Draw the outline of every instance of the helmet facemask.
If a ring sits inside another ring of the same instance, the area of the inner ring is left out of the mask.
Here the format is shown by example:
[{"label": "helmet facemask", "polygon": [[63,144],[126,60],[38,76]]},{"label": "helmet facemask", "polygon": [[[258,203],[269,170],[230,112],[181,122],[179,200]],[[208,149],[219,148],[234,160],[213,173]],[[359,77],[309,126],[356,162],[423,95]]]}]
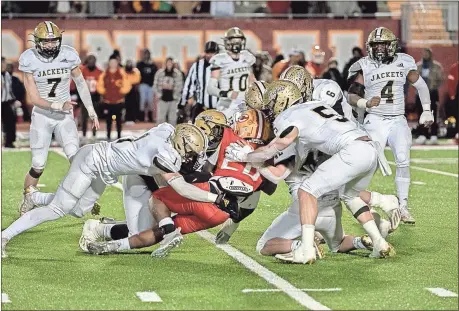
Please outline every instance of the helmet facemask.
[{"label": "helmet facemask", "polygon": [[371,58],[379,62],[385,62],[393,58],[397,50],[397,41],[375,41],[367,44],[367,51]]},{"label": "helmet facemask", "polygon": [[35,37],[35,41],[36,47],[37,50],[40,55],[46,58],[52,58],[52,59],[56,58],[59,53],[61,46],[62,41],[62,37],[54,38],[39,38]]},{"label": "helmet facemask", "polygon": [[230,38],[225,38],[225,48],[230,51],[234,53],[239,53],[243,50],[245,49],[246,41],[245,37],[228,37]]}]

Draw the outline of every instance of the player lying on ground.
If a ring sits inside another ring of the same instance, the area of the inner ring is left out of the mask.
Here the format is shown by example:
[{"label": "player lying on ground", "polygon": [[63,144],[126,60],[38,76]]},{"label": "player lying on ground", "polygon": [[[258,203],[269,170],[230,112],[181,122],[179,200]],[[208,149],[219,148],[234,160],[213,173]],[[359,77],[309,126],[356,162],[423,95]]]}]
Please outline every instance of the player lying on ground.
[{"label": "player lying on ground", "polygon": [[[266,107],[272,107],[272,112],[274,119],[274,132],[277,136],[268,146],[260,148],[252,152],[235,144],[228,148],[226,156],[234,161],[259,163],[270,159],[296,141],[297,155],[305,155],[309,149],[316,149],[332,157],[321,164],[317,170],[308,178],[304,180],[298,192],[300,207],[300,216],[302,227],[302,245],[294,251],[292,261],[298,263],[313,263],[316,258],[314,243],[315,222],[317,217],[317,198],[326,193],[344,187],[342,197],[355,218],[361,223],[373,242],[373,257],[386,257],[395,255],[394,249],[381,235],[368,207],[359,197],[360,191],[366,189],[379,163],[385,175],[390,174],[390,168],[381,148],[353,123],[344,118],[320,101],[303,102],[301,91],[290,81],[275,81],[269,85],[264,97],[264,103]],[[307,99],[312,99],[312,78],[308,77]]]},{"label": "player lying on ground", "polygon": [[182,176],[178,173],[183,165],[192,165],[204,154],[207,147],[207,139],[198,127],[190,124],[181,124],[175,128],[169,124],[164,123],[148,131],[137,139],[128,138],[109,143],[105,142],[85,146],[77,152],[67,174],[59,186],[51,202],[46,206],[31,210],[22,216],[2,232],[2,256],[6,256],[5,249],[7,242],[15,236],[44,222],[55,220],[68,214],[78,217],[81,217],[89,211],[105,189],[106,185],[117,183],[119,176],[134,174],[138,174],[154,176],[159,175],[180,194],[194,200],[222,204],[226,203],[222,196],[205,191],[185,182]]},{"label": "player lying on ground", "polygon": [[[298,191],[304,179],[312,175],[319,165],[330,157],[323,154],[316,157],[314,151],[310,151],[306,157],[302,157],[305,162],[299,165],[294,162],[301,159],[296,154],[295,145],[291,145],[275,158],[275,168],[269,170],[263,169],[259,170],[265,177],[276,183],[288,175],[285,179],[292,197],[292,202],[288,209],[276,218],[257,243],[256,249],[261,255],[273,256],[279,254],[286,254],[281,257],[292,256],[292,252],[301,245],[301,241],[295,240],[301,236],[301,225],[299,215]],[[372,243],[367,235],[360,237],[345,235],[341,221],[342,209],[338,190],[324,194],[317,199],[318,211],[315,228],[324,238],[331,252],[345,253],[355,249],[372,249]],[[398,205],[395,197],[383,195],[376,193],[371,193],[372,202],[365,202],[376,204],[376,200],[383,201],[383,205],[389,205],[396,209]],[[387,236],[390,229],[390,223],[376,215],[379,222],[378,227],[383,237]],[[369,197],[364,194],[365,200]],[[374,217],[377,212],[373,212]]]},{"label": "player lying on ground", "polygon": [[431,109],[431,103],[428,86],[417,71],[416,63],[412,57],[403,53],[396,53],[398,46],[398,40],[389,29],[380,26],[370,33],[367,42],[367,56],[354,63],[349,70],[350,85],[348,99],[350,105],[366,110],[367,114],[364,123],[364,127],[372,139],[384,147],[388,144],[394,154],[396,165],[396,172],[395,181],[397,188],[397,193],[400,204],[401,220],[406,223],[414,224],[415,220],[408,211],[408,198],[410,182],[410,150],[412,142],[411,131],[405,117],[405,99],[404,86],[407,80],[417,89],[423,108],[419,121],[421,125],[428,127],[435,121]]},{"label": "player lying on ground", "polygon": [[93,127],[99,128],[98,118],[94,109],[90,93],[87,85],[79,67],[81,61],[75,49],[66,45],[62,45],[62,32],[54,23],[46,21],[38,24],[33,33],[35,46],[22,53],[19,59],[19,70],[24,72],[24,85],[30,98],[30,102],[34,105],[31,118],[30,133],[30,144],[32,156],[32,166],[25,178],[24,185],[24,199],[20,206],[21,216],[34,207],[26,198],[27,194],[39,191],[36,187],[46,165],[47,157],[53,134],[62,147],[67,158],[71,161],[77,152],[79,147],[78,131],[73,116],[73,105],[77,104],[70,101],[70,77],[74,81],[83,103],[88,111],[90,117],[93,121]]},{"label": "player lying on ground", "polygon": [[[231,143],[236,142],[243,139],[234,133],[232,129],[226,126],[226,120],[223,114],[216,111],[205,111],[197,117],[196,124],[200,124],[205,131],[209,133],[212,148],[215,148],[215,156],[210,157],[207,167],[215,166],[214,175],[208,182],[195,184],[199,188],[240,198],[240,208],[224,210],[218,209],[212,204],[207,204],[193,201],[183,197],[170,187],[161,188],[153,193],[152,212],[159,225],[133,236],[126,238],[122,241],[98,242],[89,242],[87,248],[89,252],[97,254],[119,251],[131,248],[143,248],[161,242],[156,233],[161,226],[170,226],[170,230],[175,230],[171,239],[162,244],[160,248],[153,252],[153,256],[162,257],[168,254],[171,249],[179,244],[182,240],[181,233],[186,234],[214,227],[222,223],[230,217],[236,222],[240,221],[251,213],[254,207],[254,201],[258,200],[259,194],[254,194],[260,189],[267,192],[272,193],[268,182],[264,182],[257,169],[245,163],[229,163],[224,157],[226,147]],[[254,122],[261,122],[257,119],[253,119],[253,114],[249,113],[242,115],[240,121],[236,127],[241,134],[248,136],[252,134],[252,146],[256,147],[255,143],[256,139],[259,144],[264,142],[263,137],[269,137],[270,129],[262,125],[252,126]],[[170,219],[170,212],[177,213],[174,217]],[[262,131],[252,131],[259,127]],[[216,120],[221,124],[215,124]]]}]

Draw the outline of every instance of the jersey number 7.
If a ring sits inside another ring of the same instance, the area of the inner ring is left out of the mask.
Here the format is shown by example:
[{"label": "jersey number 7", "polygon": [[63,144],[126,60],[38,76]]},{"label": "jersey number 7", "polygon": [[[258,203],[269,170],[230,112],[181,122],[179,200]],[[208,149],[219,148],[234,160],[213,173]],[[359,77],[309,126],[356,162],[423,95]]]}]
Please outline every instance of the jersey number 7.
[{"label": "jersey number 7", "polygon": [[54,84],[51,89],[48,95],[48,97],[56,97],[56,95],[55,91],[58,85],[61,81],[61,78],[54,78],[52,79],[48,79],[48,84],[50,84],[54,83]]}]

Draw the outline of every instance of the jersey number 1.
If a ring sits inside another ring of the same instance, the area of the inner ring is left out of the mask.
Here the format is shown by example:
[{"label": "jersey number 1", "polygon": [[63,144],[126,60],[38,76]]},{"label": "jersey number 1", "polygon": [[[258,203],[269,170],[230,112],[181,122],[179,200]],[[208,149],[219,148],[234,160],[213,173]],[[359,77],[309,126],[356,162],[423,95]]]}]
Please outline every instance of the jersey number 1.
[{"label": "jersey number 1", "polygon": [[394,94],[393,93],[392,88],[394,81],[388,81],[381,91],[381,98],[386,99],[386,103],[391,104],[393,104],[393,98]]},{"label": "jersey number 1", "polygon": [[[247,88],[247,82],[249,74],[243,74],[239,79],[239,87],[237,91],[242,91],[242,92],[246,90]],[[230,91],[234,90],[233,88],[233,84],[234,76],[230,77],[230,82],[229,80],[230,87]]]},{"label": "jersey number 1", "polygon": [[54,84],[51,89],[48,95],[48,97],[56,97],[56,95],[55,91],[58,85],[61,81],[61,78],[54,78],[52,79],[48,79],[48,84],[50,84],[54,83]]}]

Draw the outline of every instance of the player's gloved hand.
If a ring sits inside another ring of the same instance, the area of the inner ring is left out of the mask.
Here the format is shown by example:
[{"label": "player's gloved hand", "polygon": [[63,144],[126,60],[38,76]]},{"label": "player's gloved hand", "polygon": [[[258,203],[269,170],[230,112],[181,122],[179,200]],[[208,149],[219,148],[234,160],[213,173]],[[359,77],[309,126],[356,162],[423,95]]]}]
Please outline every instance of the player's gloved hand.
[{"label": "player's gloved hand", "polygon": [[430,127],[433,123],[434,122],[433,111],[427,110],[425,112],[424,110],[420,117],[419,122],[422,125],[426,127]]},{"label": "player's gloved hand", "polygon": [[238,202],[236,198],[231,196],[227,196],[223,193],[220,193],[217,198],[215,202],[215,203],[218,207],[218,208],[227,213],[230,215],[230,218],[235,220],[239,219],[240,215]]},{"label": "player's gloved hand", "polygon": [[249,144],[243,147],[237,143],[232,143],[226,148],[225,152],[225,156],[228,160],[236,162],[247,162],[247,155],[254,150],[252,148]]},{"label": "player's gloved hand", "polygon": [[373,97],[369,100],[368,100],[366,105],[368,109],[369,108],[379,106],[381,99],[380,97],[376,96]]}]

